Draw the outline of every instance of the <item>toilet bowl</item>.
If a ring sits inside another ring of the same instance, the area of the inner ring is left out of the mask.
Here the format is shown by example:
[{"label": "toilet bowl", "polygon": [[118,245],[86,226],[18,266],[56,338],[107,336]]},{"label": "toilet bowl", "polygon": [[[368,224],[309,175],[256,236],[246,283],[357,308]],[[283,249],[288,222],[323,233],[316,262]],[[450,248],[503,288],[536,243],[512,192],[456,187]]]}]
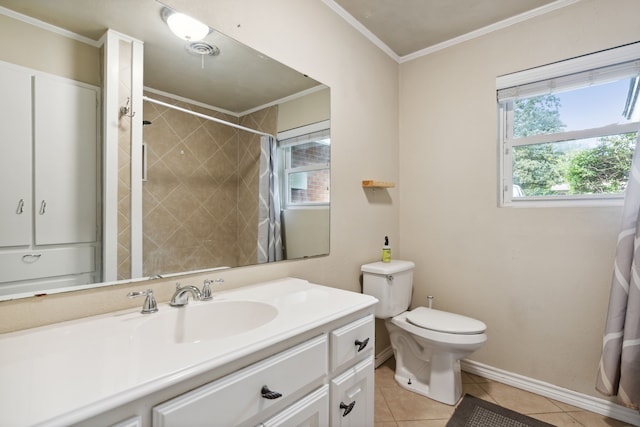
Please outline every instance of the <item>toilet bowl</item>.
[{"label": "toilet bowl", "polygon": [[384,319],[389,335],[396,362],[395,380],[401,387],[446,404],[455,405],[462,395],[460,360],[468,356],[483,346],[487,339],[485,324],[478,320],[457,314],[425,307],[420,307],[407,311],[411,299],[413,270],[414,266],[413,262],[396,260],[389,263],[380,262],[363,265],[363,292],[375,296],[380,301],[376,307],[376,317]]},{"label": "toilet bowl", "polygon": [[[487,339],[485,332],[486,326],[480,321],[451,313],[423,307],[419,307],[411,311],[408,311],[385,321],[396,361],[395,379],[401,387],[449,405],[454,405],[462,395],[460,360],[468,356],[483,346]],[[425,322],[433,322],[434,329],[412,323],[410,319],[417,314],[425,315]],[[442,323],[454,317],[460,327],[456,328],[450,326],[441,328]],[[446,332],[435,329],[446,329]]]}]

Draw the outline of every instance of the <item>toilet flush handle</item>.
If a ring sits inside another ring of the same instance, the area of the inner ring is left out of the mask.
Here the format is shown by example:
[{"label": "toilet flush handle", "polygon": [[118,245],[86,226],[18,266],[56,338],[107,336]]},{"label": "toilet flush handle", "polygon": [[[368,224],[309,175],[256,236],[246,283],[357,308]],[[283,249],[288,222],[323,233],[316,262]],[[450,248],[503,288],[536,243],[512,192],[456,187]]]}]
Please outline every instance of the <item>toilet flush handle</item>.
[{"label": "toilet flush handle", "polygon": [[431,309],[433,304],[433,301],[434,297],[430,295],[427,297],[428,301],[428,308]]}]

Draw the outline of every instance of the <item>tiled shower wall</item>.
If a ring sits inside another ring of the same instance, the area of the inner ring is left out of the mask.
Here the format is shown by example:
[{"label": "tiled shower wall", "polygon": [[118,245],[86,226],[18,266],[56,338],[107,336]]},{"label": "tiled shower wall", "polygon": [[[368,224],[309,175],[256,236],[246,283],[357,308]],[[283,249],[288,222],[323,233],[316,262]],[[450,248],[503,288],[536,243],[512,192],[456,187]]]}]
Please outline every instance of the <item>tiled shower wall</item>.
[{"label": "tiled shower wall", "polygon": [[[131,273],[130,244],[131,240],[130,225],[131,201],[130,197],[131,189],[131,118],[122,114],[119,119],[118,128],[118,229],[117,280],[130,279]],[[119,41],[119,66],[119,86],[118,91],[119,105],[124,106],[131,95],[131,58],[132,48],[130,42]]]},{"label": "tiled shower wall", "polygon": [[[234,128],[151,103],[144,102],[144,119],[153,123],[143,128],[143,138],[147,146],[148,165],[147,180],[143,185],[143,274],[147,276],[182,271],[189,271],[219,266],[256,264],[257,215],[258,196],[259,138]],[[238,123],[238,118],[149,93],[152,98],[228,121]],[[276,106],[252,115],[243,121],[252,123],[251,127],[266,126],[275,131]]]}]

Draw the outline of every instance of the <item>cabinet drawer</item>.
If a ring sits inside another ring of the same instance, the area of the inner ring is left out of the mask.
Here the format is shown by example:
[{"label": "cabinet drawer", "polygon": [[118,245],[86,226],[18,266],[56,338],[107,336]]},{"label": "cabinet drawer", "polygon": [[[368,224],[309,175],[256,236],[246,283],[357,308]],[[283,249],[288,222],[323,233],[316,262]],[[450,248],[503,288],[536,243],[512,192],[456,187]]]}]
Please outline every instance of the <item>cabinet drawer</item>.
[{"label": "cabinet drawer", "polygon": [[330,338],[331,342],[331,368],[333,372],[340,367],[348,363],[353,363],[359,358],[367,354],[374,346],[375,328],[374,315],[369,315],[344,326],[331,332]]},{"label": "cabinet drawer", "polygon": [[[327,339],[325,334],[250,366],[153,408],[153,426],[219,426],[224,427],[241,425],[261,412],[278,404],[293,403],[290,398],[295,392],[323,377],[327,372]],[[270,399],[261,396],[264,385],[274,392],[280,393],[281,397]]]},{"label": "cabinet drawer", "polygon": [[324,386],[284,410],[269,420],[259,424],[258,427],[281,427],[286,426],[291,427],[328,426],[329,412],[329,385]]},{"label": "cabinet drawer", "polygon": [[79,247],[77,248],[63,248],[42,250],[20,251],[0,253],[0,282],[6,282],[41,278],[93,272],[95,268],[94,247]]}]

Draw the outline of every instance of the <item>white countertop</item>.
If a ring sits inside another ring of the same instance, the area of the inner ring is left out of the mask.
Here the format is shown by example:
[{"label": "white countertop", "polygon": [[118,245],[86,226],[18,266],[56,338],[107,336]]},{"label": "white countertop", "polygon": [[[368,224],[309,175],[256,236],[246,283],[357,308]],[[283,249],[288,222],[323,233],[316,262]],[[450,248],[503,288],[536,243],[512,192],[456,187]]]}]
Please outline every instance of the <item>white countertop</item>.
[{"label": "white countertop", "polygon": [[[278,310],[277,316],[267,323],[244,333],[196,342],[176,343],[159,339],[147,340],[138,332],[151,323],[176,316],[172,310],[186,310],[159,303],[160,313],[145,315],[133,309],[6,334],[0,335],[0,426],[65,425],[83,420],[205,372],[342,317],[374,305],[377,300],[370,296],[309,283],[300,279],[287,278],[216,293],[212,302],[189,302],[194,306],[210,304],[215,310],[215,304],[225,301],[255,301],[270,304]],[[210,325],[219,328],[225,325]]]}]

